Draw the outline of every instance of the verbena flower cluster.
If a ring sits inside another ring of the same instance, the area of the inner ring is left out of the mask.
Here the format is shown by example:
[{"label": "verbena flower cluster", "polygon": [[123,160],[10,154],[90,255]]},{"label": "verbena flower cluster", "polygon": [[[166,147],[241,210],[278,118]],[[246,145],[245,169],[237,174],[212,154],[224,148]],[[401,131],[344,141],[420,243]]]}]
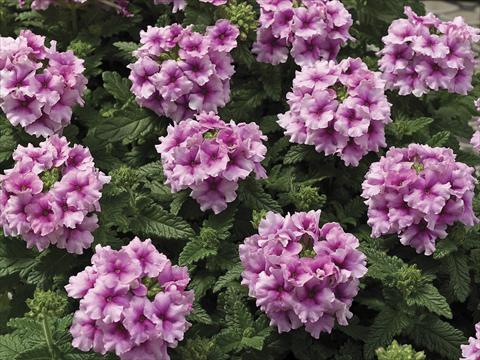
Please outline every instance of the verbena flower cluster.
[{"label": "verbena flower cluster", "polygon": [[337,64],[332,61],[318,61],[312,66],[303,67],[296,75],[293,84],[292,92],[286,94],[290,110],[284,114],[280,114],[278,123],[289,137],[291,142],[302,144],[315,145],[316,151],[323,152],[327,155],[336,154],[348,165],[357,166],[361,158],[370,151],[378,151],[380,147],[386,147],[384,129],[385,124],[391,122],[390,113],[391,106],[384,92],[385,83],[377,72],[370,71],[360,58],[348,58]]},{"label": "verbena flower cluster", "polygon": [[400,19],[393,21],[389,28],[388,35],[382,38],[385,46],[380,52],[381,57],[379,64],[387,83],[387,87],[391,89],[398,89],[400,95],[407,95],[412,93],[416,96],[420,96],[432,90],[446,89],[450,92],[465,94],[473,88],[471,84],[475,66],[474,52],[472,48],[473,43],[480,41],[480,29],[473,28],[465,23],[462,17],[457,17],[452,21],[442,21],[431,13],[424,16],[419,16],[408,6],[404,9],[408,19]]},{"label": "verbena flower cluster", "polygon": [[348,39],[353,39],[349,33],[349,29],[353,23],[351,15],[339,0],[304,0],[300,1],[294,0],[256,0],[260,7],[260,25],[257,31],[257,38],[252,50],[257,56],[257,60],[275,65],[287,61],[290,46],[291,53],[296,63],[300,65],[310,65],[319,59],[331,60],[335,58],[341,47]]},{"label": "verbena flower cluster", "polygon": [[[478,151],[480,151],[480,116],[479,116],[474,119],[476,129],[472,137],[470,142],[473,147]],[[478,111],[480,112],[480,98],[475,101],[475,105]]]},{"label": "verbena flower cluster", "polygon": [[441,239],[447,237],[447,227],[458,221],[468,226],[472,226],[478,222],[472,208],[472,202],[476,180],[473,176],[474,169],[460,162],[455,161],[455,156],[452,150],[447,148],[433,148],[426,145],[411,144],[406,148],[391,148],[383,158],[371,165],[363,183],[363,196],[368,207],[368,223],[372,228],[372,237],[378,237],[384,234],[398,233],[402,245],[408,245],[416,249],[417,253],[424,253],[430,256],[435,250],[435,244],[437,237]]},{"label": "verbena flower cluster", "polygon": [[160,138],[160,144],[156,146],[157,151],[161,156],[166,182],[171,188],[174,193],[187,188],[192,190],[191,195],[200,205],[202,212],[211,209],[216,213],[223,211],[229,203],[235,200],[238,181],[244,179],[252,173],[256,173],[257,178],[266,178],[266,172],[260,162],[264,159],[267,149],[263,142],[266,138],[255,123],[226,123],[212,112],[208,113],[203,112],[192,119],[188,119],[168,127],[166,136]]},{"label": "verbena flower cluster", "polygon": [[161,28],[149,26],[147,30],[140,32],[142,46],[134,53],[138,60],[128,66],[131,70],[129,78],[132,82],[131,91],[135,94],[138,104],[154,111],[159,115],[164,115],[178,121],[188,118],[197,113],[204,111],[214,111],[226,105],[230,98],[230,79],[234,72],[230,51],[236,47],[239,30],[227,20],[218,20],[214,26],[208,26],[204,35],[194,31],[191,26],[184,28],[180,25],[175,24]]},{"label": "verbena flower cluster", "polygon": [[259,223],[259,233],[246,239],[240,247],[240,257],[244,270],[242,274],[242,284],[248,286],[250,296],[256,298],[256,304],[271,318],[271,325],[277,326],[279,332],[286,332],[303,326],[313,337],[318,338],[321,332],[331,332],[336,318],[340,325],[347,325],[352,315],[349,309],[359,289],[359,279],[366,274],[366,257],[357,248],[359,244],[358,239],[351,234],[345,233],[339,223],[328,223],[319,228],[320,210],[290,214],[284,217],[271,212]]},{"label": "verbena flower cluster", "polygon": [[87,80],[83,74],[84,69],[83,60],[76,57],[72,51],[61,52],[56,50],[56,42],[52,41],[49,48],[44,45],[45,37],[36,35],[29,30],[22,30],[17,38],[0,37],[0,107],[5,113],[8,120],[15,126],[21,125],[28,134],[45,137],[59,132],[70,123],[72,115],[72,107],[76,104],[84,105],[82,97],[86,87]]},{"label": "verbena flower cluster", "polygon": [[0,175],[0,222],[6,236],[22,236],[29,248],[35,246],[40,252],[52,244],[71,253],[81,254],[85,248],[89,248],[94,239],[92,233],[97,227],[97,216],[93,213],[101,210],[99,202],[103,185],[109,182],[110,178],[96,169],[89,149],[79,145],[70,146],[66,138],[53,135],[36,147],[30,144],[26,147],[19,145],[12,155],[16,163],[14,168],[5,170],[4,175]]},{"label": "verbena flower cluster", "polygon": [[[118,14],[129,17],[133,14],[128,10],[129,0],[102,0],[98,3],[107,7],[112,8],[116,10]],[[40,10],[46,10],[52,5],[64,4],[64,1],[52,0],[33,0],[31,4],[31,9],[39,11]],[[83,4],[87,2],[87,0],[66,0],[67,3]],[[25,4],[25,0],[19,0],[19,4],[22,8]]]},{"label": "verbena flower cluster", "polygon": [[476,337],[470,337],[469,339],[469,343],[466,345],[461,345],[462,355],[461,359],[459,360],[479,360],[480,358],[480,323],[477,323],[475,326],[476,333]]},{"label": "verbena flower cluster", "polygon": [[135,237],[130,243],[119,250],[112,250],[110,246],[103,247],[98,244],[91,261],[92,265],[87,267],[75,276],[70,277],[69,284],[65,287],[69,296],[80,300],[80,308],[75,313],[70,331],[73,337],[72,345],[83,351],[93,350],[99,353],[114,352],[123,360],[169,360],[167,348],[174,348],[183,339],[185,331],[192,325],[185,318],[191,312],[194,295],[192,291],[185,290],[190,280],[186,268],[173,265],[166,256],[158,252],[149,239],[142,241]]}]

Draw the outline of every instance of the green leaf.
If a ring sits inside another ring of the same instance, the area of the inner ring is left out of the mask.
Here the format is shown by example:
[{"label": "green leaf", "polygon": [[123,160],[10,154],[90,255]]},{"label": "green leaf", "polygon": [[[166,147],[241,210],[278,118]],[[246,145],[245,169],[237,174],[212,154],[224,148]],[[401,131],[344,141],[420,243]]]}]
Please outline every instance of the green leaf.
[{"label": "green leaf", "polygon": [[362,250],[367,257],[368,265],[368,269],[367,276],[378,280],[383,280],[399,271],[405,263],[399,258],[395,256],[390,256],[385,252],[381,250],[374,249],[368,246],[362,246]]},{"label": "green leaf", "polygon": [[471,281],[469,272],[470,268],[469,268],[467,256],[461,253],[455,253],[450,255],[446,258],[446,262],[448,273],[450,277],[449,284],[450,288],[452,289],[455,296],[460,302],[464,302],[467,298],[470,292],[470,285]]},{"label": "green leaf", "polygon": [[128,79],[123,78],[116,72],[111,72],[107,71],[102,73],[102,77],[104,84],[104,88],[117,100],[121,103],[126,103],[129,99],[133,98],[132,94],[130,91],[130,83]]},{"label": "green leaf", "polygon": [[412,135],[426,127],[433,122],[433,118],[424,117],[420,117],[415,119],[408,119],[400,118],[395,120],[395,121],[388,125],[387,129],[399,138],[401,138],[406,135]]},{"label": "green leaf", "polygon": [[377,316],[374,321],[369,330],[364,349],[365,357],[371,360],[374,356],[376,348],[389,345],[393,339],[409,326],[411,320],[409,315],[395,309],[385,307]]},{"label": "green leaf", "polygon": [[207,257],[212,256],[217,254],[217,247],[214,247],[207,243],[200,241],[200,239],[194,239],[186,244],[179,256],[179,265],[189,265]]},{"label": "green leaf", "polygon": [[157,236],[169,239],[181,239],[188,240],[196,235],[190,225],[183,219],[172,214],[159,206],[154,206],[149,209],[145,209],[132,220],[131,225],[133,231],[148,237],[151,236]]},{"label": "green leaf", "polygon": [[134,141],[134,140],[152,132],[159,120],[150,115],[150,113],[143,109],[132,106],[114,113],[115,115],[102,121],[96,128],[95,134],[102,140],[106,140],[110,142],[123,141],[128,143]]},{"label": "green leaf", "polygon": [[452,318],[452,313],[449,305],[446,298],[440,294],[438,290],[434,285],[430,284],[425,284],[414,292],[408,297],[406,299],[407,304],[411,306],[412,305],[423,306],[432,312],[450,319]]},{"label": "green leaf", "polygon": [[37,265],[40,258],[46,254],[44,253],[40,254],[36,254],[34,250],[30,250],[26,249],[25,244],[22,240],[14,238],[2,238],[0,235],[0,277],[14,274],[18,274],[21,278],[27,279],[28,275],[35,267]]},{"label": "green leaf", "polygon": [[260,128],[263,134],[269,134],[274,132],[281,131],[281,129],[277,122],[278,120],[278,116],[274,115],[272,116],[266,116],[261,119],[259,123]]},{"label": "green leaf", "polygon": [[113,45],[120,50],[120,51],[119,55],[124,59],[130,62],[134,60],[135,59],[133,55],[132,56],[132,52],[138,49],[138,44],[133,42],[124,42],[120,41],[118,42],[114,42]]},{"label": "green leaf", "polygon": [[444,146],[447,142],[449,138],[451,133],[450,132],[445,130],[437,133],[431,137],[427,143],[429,145],[433,147],[439,147]]},{"label": "green leaf", "polygon": [[218,292],[223,288],[228,286],[228,284],[238,280],[243,270],[243,267],[241,263],[237,263],[224,274],[225,275],[220,276],[213,289],[214,292]]},{"label": "green leaf", "polygon": [[52,359],[52,355],[50,353],[46,344],[24,351],[16,356],[14,359],[17,360],[50,360]]},{"label": "green leaf", "polygon": [[212,323],[212,319],[211,318],[205,310],[196,302],[194,302],[192,311],[189,316],[189,320],[192,321],[204,324],[208,324],[207,325]]},{"label": "green leaf", "polygon": [[276,200],[273,199],[271,195],[266,192],[258,182],[252,179],[248,179],[242,183],[242,187],[239,191],[239,198],[244,204],[252,209],[259,210],[267,210],[276,212],[281,213],[282,209]]},{"label": "green leaf", "polygon": [[460,353],[460,345],[466,341],[466,339],[460,330],[455,328],[447,322],[440,320],[438,317],[430,316],[414,324],[412,329],[407,335],[417,344],[421,347],[424,347],[431,351],[439,354],[448,359],[458,360]]},{"label": "green leaf", "polygon": [[312,151],[312,147],[311,146],[303,145],[293,145],[295,146],[291,146],[284,158],[283,162],[287,165],[295,164],[300,162],[304,160],[311,152]]},{"label": "green leaf", "polygon": [[258,350],[262,350],[264,345],[265,337],[259,336],[254,336],[252,337],[243,337],[241,341],[241,345]]},{"label": "green leaf", "polygon": [[440,259],[445,257],[458,249],[457,246],[457,242],[452,239],[451,237],[447,237],[447,238],[440,241],[439,241],[435,251],[433,254],[433,258],[436,259]]},{"label": "green leaf", "polygon": [[13,359],[23,351],[25,350],[25,346],[23,342],[19,337],[12,334],[8,334],[0,336],[0,359]]},{"label": "green leaf", "polygon": [[12,154],[17,144],[13,135],[12,129],[10,124],[4,116],[0,114],[0,163],[11,159]]},{"label": "green leaf", "polygon": [[208,219],[204,221],[203,226],[205,228],[210,228],[215,230],[217,239],[222,240],[226,240],[230,235],[230,231],[234,223],[235,219],[235,215],[237,211],[237,207],[236,203],[232,203],[228,208],[219,214],[215,214],[211,215]]}]

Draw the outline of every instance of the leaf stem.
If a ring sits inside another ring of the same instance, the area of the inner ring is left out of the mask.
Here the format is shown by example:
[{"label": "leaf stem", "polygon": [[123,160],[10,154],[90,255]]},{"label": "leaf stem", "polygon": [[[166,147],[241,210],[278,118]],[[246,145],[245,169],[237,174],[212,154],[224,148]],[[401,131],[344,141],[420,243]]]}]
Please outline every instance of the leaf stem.
[{"label": "leaf stem", "polygon": [[52,360],[57,360],[56,352],[55,352],[53,340],[51,331],[48,320],[48,317],[44,315],[42,321],[42,326],[48,349]]}]

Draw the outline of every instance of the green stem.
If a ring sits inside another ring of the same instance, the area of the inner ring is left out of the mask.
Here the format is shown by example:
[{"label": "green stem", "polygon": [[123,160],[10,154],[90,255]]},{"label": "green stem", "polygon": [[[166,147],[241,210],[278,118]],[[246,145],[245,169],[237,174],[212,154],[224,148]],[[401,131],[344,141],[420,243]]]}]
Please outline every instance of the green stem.
[{"label": "green stem", "polygon": [[57,360],[56,352],[55,352],[53,340],[51,330],[49,325],[47,316],[43,315],[42,325],[43,331],[47,344],[48,349],[52,360]]}]

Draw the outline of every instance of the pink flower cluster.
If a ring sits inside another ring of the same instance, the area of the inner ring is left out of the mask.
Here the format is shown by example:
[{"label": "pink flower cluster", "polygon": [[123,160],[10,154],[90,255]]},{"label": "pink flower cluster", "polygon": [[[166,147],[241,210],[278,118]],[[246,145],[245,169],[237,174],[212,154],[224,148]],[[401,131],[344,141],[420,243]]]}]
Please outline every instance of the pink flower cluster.
[{"label": "pink flower cluster", "polygon": [[88,149],[80,145],[70,147],[66,138],[53,135],[36,147],[30,144],[26,147],[19,145],[12,155],[16,163],[13,169],[6,170],[0,177],[0,222],[6,236],[20,236],[24,238],[29,248],[36,246],[40,252],[51,244],[73,253],[81,254],[85,248],[89,248],[93,240],[92,232],[97,228],[97,216],[93,213],[100,210],[99,202],[103,185],[109,182],[110,178],[96,169],[91,155]]},{"label": "pink flower cluster", "polygon": [[131,70],[129,78],[132,82],[131,91],[135,94],[138,104],[154,111],[160,116],[164,115],[178,121],[188,118],[197,113],[204,111],[214,111],[226,105],[230,98],[230,79],[234,72],[230,51],[238,45],[236,39],[239,34],[239,30],[227,20],[218,20],[215,25],[207,28],[205,35],[193,31],[191,26],[184,28],[180,25],[174,24],[161,28],[148,26],[147,31],[140,31],[141,47],[133,54],[139,59],[134,63],[128,66]]},{"label": "pink flower cluster", "polygon": [[359,280],[367,272],[365,255],[357,249],[359,243],[357,238],[351,234],[345,233],[339,223],[328,223],[319,229],[320,211],[311,211],[284,216],[270,212],[259,224],[259,233],[246,239],[244,244],[240,245],[240,258],[244,268],[242,284],[248,286],[250,296],[256,298],[256,304],[271,318],[271,325],[277,326],[279,332],[285,332],[304,326],[306,331],[317,339],[322,331],[330,332],[336,319],[340,325],[347,325],[352,315],[349,309],[359,289]]},{"label": "pink flower cluster", "polygon": [[462,353],[462,358],[459,360],[480,360],[480,323],[477,323],[475,326],[476,333],[476,337],[470,337],[469,339],[469,343],[466,345],[461,345]]},{"label": "pink flower cluster", "polygon": [[45,46],[45,37],[33,34],[30,30],[22,30],[16,39],[8,37],[0,37],[0,107],[5,113],[8,120],[15,126],[20,125],[30,134],[45,137],[59,132],[70,123],[72,115],[72,107],[76,104],[84,105],[82,96],[86,88],[87,80],[83,74],[84,69],[83,60],[77,58],[72,51],[60,52],[56,50],[56,42],[52,40],[50,48]]},{"label": "pink flower cluster", "polygon": [[480,30],[469,26],[465,23],[462,17],[457,17],[452,21],[442,21],[431,13],[424,16],[418,16],[408,5],[405,10],[408,19],[400,19],[393,21],[389,28],[387,36],[383,37],[385,47],[379,53],[381,57],[379,64],[387,83],[387,87],[391,89],[398,89],[400,95],[407,95],[412,93],[416,96],[420,96],[432,90],[446,89],[450,92],[465,94],[472,89],[471,81],[475,66],[474,52],[472,48],[473,43],[480,41]]},{"label": "pink flower cluster", "polygon": [[[132,15],[128,9],[129,1],[127,0],[103,0],[99,2],[107,7],[114,8],[119,15],[130,17]],[[33,0],[31,4],[31,9],[36,11],[48,9],[52,5],[64,4],[66,2],[55,0]],[[66,3],[72,2],[78,4],[83,4],[87,2],[87,0],[67,0]],[[22,8],[25,4],[25,0],[18,0],[19,4]]]},{"label": "pink flower cluster", "polygon": [[[169,4],[173,4],[173,7],[172,12],[175,13],[180,10],[184,10],[187,4],[186,0],[154,0],[155,5],[156,4],[165,4],[165,5]],[[223,5],[227,3],[227,0],[200,0],[200,2],[209,3],[215,6],[218,6]]]},{"label": "pink flower cluster", "polygon": [[164,173],[173,192],[188,188],[192,190],[191,195],[200,205],[202,212],[211,209],[216,213],[223,211],[229,203],[235,200],[238,181],[247,177],[252,171],[256,173],[257,178],[266,178],[266,171],[260,163],[265,157],[267,149],[263,142],[267,139],[255,123],[226,123],[212,112],[208,113],[203,112],[192,119],[188,119],[168,127],[167,136],[159,138],[160,144],[156,146],[157,152],[161,155]]},{"label": "pink flower cluster", "polygon": [[391,121],[390,114],[391,105],[386,98],[384,91],[385,82],[380,79],[380,74],[369,70],[360,58],[348,58],[337,64],[332,61],[318,61],[312,66],[307,66],[298,71],[293,82],[292,92],[286,94],[290,110],[284,114],[280,114],[278,123],[289,137],[291,142],[302,144],[315,145],[316,151],[323,152],[327,155],[338,154],[345,164],[357,166],[361,158],[370,151],[378,151],[380,147],[386,146],[384,131],[384,126]]},{"label": "pink flower cluster", "polygon": [[[480,116],[474,119],[475,121],[476,130],[473,135],[470,142],[474,149],[475,149],[480,152]],[[480,112],[480,98],[475,101],[475,105],[478,111]]]},{"label": "pink flower cluster", "polygon": [[65,288],[69,296],[80,300],[80,308],[75,313],[70,331],[73,337],[72,345],[83,351],[93,350],[99,353],[114,352],[123,360],[170,360],[167,351],[168,347],[174,348],[183,339],[185,331],[191,326],[184,318],[191,312],[194,292],[185,290],[190,280],[186,268],[173,265],[166,256],[158,252],[149,239],[144,241],[134,238],[130,243],[119,250],[112,250],[110,246],[103,247],[97,244],[92,260],[92,266],[87,267],[75,276],[70,277],[69,283]]},{"label": "pink flower cluster", "polygon": [[349,33],[349,29],[353,23],[351,14],[345,8],[341,2],[337,0],[257,0],[261,10],[259,22],[260,26],[257,31],[257,38],[252,50],[257,56],[257,60],[275,65],[286,62],[288,57],[289,48],[291,45],[291,53],[296,63],[302,66],[312,64],[319,59],[331,60],[336,57],[342,45],[352,38]]},{"label": "pink flower cluster", "polygon": [[435,243],[437,238],[441,239],[447,237],[447,227],[459,221],[468,226],[472,226],[478,222],[472,208],[476,179],[472,176],[474,169],[460,162],[455,162],[455,156],[452,150],[447,148],[432,148],[426,145],[411,144],[406,148],[391,148],[383,158],[371,165],[363,183],[363,196],[368,207],[368,223],[372,228],[372,237],[378,237],[384,234],[398,233],[402,245],[408,245],[416,249],[417,253],[424,253],[430,256],[435,250]]}]

